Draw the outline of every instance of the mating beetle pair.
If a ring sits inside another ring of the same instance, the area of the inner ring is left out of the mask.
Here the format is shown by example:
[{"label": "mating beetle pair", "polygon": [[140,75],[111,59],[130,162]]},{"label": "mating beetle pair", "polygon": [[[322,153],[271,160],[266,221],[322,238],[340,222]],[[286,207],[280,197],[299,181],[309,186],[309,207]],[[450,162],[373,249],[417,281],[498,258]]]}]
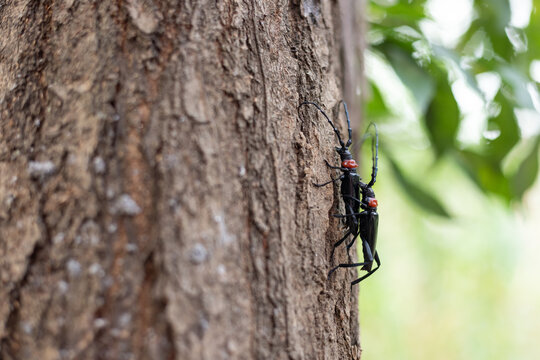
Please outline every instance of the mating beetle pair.
[{"label": "mating beetle pair", "polygon": [[[351,286],[357,284],[371,275],[379,268],[381,263],[376,248],[378,224],[377,201],[372,187],[375,183],[377,174],[378,150],[378,134],[376,125],[371,122],[367,129],[363,141],[370,135],[369,129],[374,128],[374,135],[372,139],[372,169],[371,178],[368,183],[364,183],[356,172],[357,164],[349,150],[352,140],[352,131],[347,107],[345,102],[341,101],[338,105],[343,104],[347,121],[349,138],[346,144],[342,140],[340,133],[334,124],[317,103],[307,101],[300,104],[299,108],[305,105],[315,106],[323,115],[332,127],[338,139],[340,146],[335,148],[341,159],[341,166],[332,166],[325,160],[326,164],[329,168],[343,171],[341,176],[324,183],[314,185],[321,187],[341,180],[341,193],[345,208],[345,214],[336,214],[335,217],[345,218],[347,232],[340,240],[335,243],[331,255],[332,259],[336,248],[350,236],[352,236],[346,247],[348,252],[359,235],[362,242],[364,262],[340,264],[330,270],[328,277],[339,268],[349,268],[362,266],[361,270],[368,271],[365,275],[351,282]],[[373,269],[373,261],[378,265]]]}]

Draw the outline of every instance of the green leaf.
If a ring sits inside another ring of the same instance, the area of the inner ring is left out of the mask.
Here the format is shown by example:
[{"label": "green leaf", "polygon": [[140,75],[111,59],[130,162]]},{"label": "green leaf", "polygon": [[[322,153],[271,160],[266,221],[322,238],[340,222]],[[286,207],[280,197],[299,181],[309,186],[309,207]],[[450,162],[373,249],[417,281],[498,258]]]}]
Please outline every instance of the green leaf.
[{"label": "green leaf", "polygon": [[393,44],[390,44],[382,49],[393,67],[396,73],[402,82],[412,93],[421,111],[425,112],[428,105],[433,97],[435,88],[434,80],[431,77],[424,69],[420,67],[412,57],[410,52],[406,51],[400,47]]},{"label": "green leaf", "polygon": [[399,1],[389,6],[379,1],[371,1],[368,10],[369,17],[372,19],[379,20],[377,22],[389,28],[400,26],[405,24],[413,27],[419,30],[418,25],[417,27],[418,22],[428,17],[425,12],[425,0],[412,0],[410,1]]},{"label": "green leaf", "polygon": [[520,137],[519,129],[512,104],[508,100],[500,91],[494,100],[500,107],[500,113],[495,117],[488,120],[488,130],[500,131],[500,135],[492,141],[487,140],[487,152],[484,154],[491,159],[489,160],[494,163],[501,163],[503,159],[518,142]]},{"label": "green leaf", "polygon": [[417,185],[414,181],[409,180],[399,168],[393,159],[388,156],[388,161],[393,169],[396,179],[400,185],[404,188],[405,192],[413,202],[417,204],[421,208],[426,211],[445,218],[451,218],[451,216],[440,201],[421,187]]},{"label": "green leaf", "polygon": [[514,54],[514,49],[506,34],[506,27],[509,26],[511,11],[508,0],[475,0],[475,8],[479,16],[474,22],[477,27],[485,29],[485,30],[494,52],[499,56],[507,60],[511,59]]},{"label": "green leaf", "polygon": [[537,177],[538,172],[539,168],[539,162],[538,154],[540,146],[540,137],[537,138],[530,152],[524,160],[520,165],[516,174],[512,177],[511,182],[512,188],[516,197],[518,198],[522,198],[526,190],[530,188],[534,183]]},{"label": "green leaf", "polygon": [[380,118],[388,116],[390,112],[385,103],[381,93],[379,89],[375,83],[369,81],[370,88],[369,99],[365,106],[367,118],[371,121],[375,121]]},{"label": "green leaf", "polygon": [[514,66],[503,64],[498,67],[497,71],[502,77],[503,83],[507,85],[507,91],[506,95],[512,103],[512,105],[523,108],[534,109],[534,104],[528,89],[527,86],[531,81],[526,74],[524,74]]},{"label": "green leaf", "polygon": [[446,78],[439,75],[437,78],[437,85],[435,95],[426,112],[425,117],[425,122],[429,137],[438,157],[449,149],[453,148],[455,144],[455,140],[459,126],[460,120],[460,113],[458,105],[454,97],[450,86]]},{"label": "green leaf", "polygon": [[459,54],[452,50],[447,48],[436,45],[432,45],[433,52],[433,56],[442,64],[444,64],[444,66],[450,74],[463,78],[471,89],[475,90],[478,95],[483,98],[484,96],[478,85],[474,76],[471,71],[465,68],[463,64],[463,58]]},{"label": "green leaf", "polygon": [[487,193],[497,194],[508,201],[512,199],[512,194],[509,182],[503,173],[499,162],[479,154],[464,150],[455,153],[457,159],[461,166],[480,189]]},{"label": "green leaf", "polygon": [[[476,58],[480,56],[484,55],[485,51],[486,43],[486,38],[487,36],[485,30],[481,28],[478,22],[473,21],[470,26],[468,30],[462,36],[456,49],[461,55]],[[479,46],[480,48],[481,51],[479,51]]]},{"label": "green leaf", "polygon": [[417,37],[410,36],[401,31],[395,31],[395,28],[390,28],[383,26],[373,24],[371,29],[378,31],[384,37],[384,41],[379,45],[373,45],[371,46],[378,49],[385,54],[387,47],[392,45],[400,47],[404,51],[412,55],[415,50],[413,45],[415,41],[419,41]]},{"label": "green leaf", "polygon": [[[509,0],[474,0],[474,19],[457,46],[450,48],[429,42],[419,27],[422,21],[429,18],[426,9],[427,0],[371,0],[369,7],[374,46],[386,57],[403,84],[411,91],[424,116],[425,128],[438,158],[445,153],[453,154],[481,190],[488,194],[496,194],[509,201],[522,197],[524,192],[531,184],[539,170],[537,162],[538,154],[525,149],[526,160],[517,162],[513,168],[516,174],[506,177],[502,170],[503,159],[508,162],[508,154],[514,150],[520,139],[520,132],[515,113],[516,108],[534,109],[538,94],[534,93],[529,72],[531,62],[540,58],[540,22],[540,0],[534,0],[530,24],[524,29],[512,28],[510,24],[511,12]],[[493,108],[487,109],[499,111],[487,123],[487,132],[482,142],[475,147],[475,152],[461,150],[457,145],[456,138],[460,123],[460,111],[452,90],[452,82],[461,78],[487,103],[477,81],[476,75],[485,72],[493,72],[498,74],[502,80],[499,92],[493,101]],[[422,201],[436,209],[429,194],[419,189],[424,185],[410,182],[395,165],[397,177],[417,203]],[[368,112],[380,118],[385,118],[384,96],[374,87],[372,104],[368,105]]]},{"label": "green leaf", "polygon": [[525,30],[525,35],[527,36],[529,44],[527,53],[530,59],[540,59],[540,47],[537,45],[540,44],[540,2],[537,0],[535,0],[534,3],[529,25]]}]

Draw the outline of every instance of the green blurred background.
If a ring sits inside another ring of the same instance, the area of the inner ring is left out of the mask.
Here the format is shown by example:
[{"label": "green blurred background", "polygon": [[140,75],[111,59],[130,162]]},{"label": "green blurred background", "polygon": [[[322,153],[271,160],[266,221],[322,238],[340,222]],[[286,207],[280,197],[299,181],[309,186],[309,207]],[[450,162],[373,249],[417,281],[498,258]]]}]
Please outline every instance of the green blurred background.
[{"label": "green blurred background", "polygon": [[[366,119],[378,123],[380,133],[379,174],[375,187],[380,215],[378,250],[382,263],[381,270],[360,285],[362,358],[366,360],[422,359],[540,359],[540,184],[537,180],[540,137],[540,98],[537,87],[540,76],[540,0],[467,0],[393,1],[373,0],[368,2],[369,44],[364,63],[370,86],[366,94]],[[364,161],[362,174],[369,173],[370,161]],[[366,160],[371,150],[367,144],[362,151]]]}]

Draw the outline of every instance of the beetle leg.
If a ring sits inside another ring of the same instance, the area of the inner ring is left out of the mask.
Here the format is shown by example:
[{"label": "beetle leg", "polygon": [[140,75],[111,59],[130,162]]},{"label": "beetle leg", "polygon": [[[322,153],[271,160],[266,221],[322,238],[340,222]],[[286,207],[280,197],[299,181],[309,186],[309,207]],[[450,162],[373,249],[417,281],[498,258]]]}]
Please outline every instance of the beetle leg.
[{"label": "beetle leg", "polygon": [[379,268],[381,264],[380,259],[377,252],[375,252],[375,254],[374,259],[377,264],[377,267],[368,272],[367,274],[351,282],[351,289],[353,285],[357,284],[363,280],[370,276]]},{"label": "beetle leg", "polygon": [[350,248],[352,247],[355,242],[356,238],[355,236],[349,244],[347,244],[346,249],[347,249],[347,253],[349,253]]},{"label": "beetle leg", "polygon": [[332,169],[335,169],[343,171],[349,171],[352,169],[337,166],[333,166],[329,164],[329,163],[326,159],[325,162],[327,166],[328,167]]},{"label": "beetle leg", "polygon": [[332,169],[345,170],[351,170],[349,169],[337,166],[334,166],[330,165],[330,164],[326,159],[325,162],[326,166]]},{"label": "beetle leg", "polygon": [[348,236],[352,234],[353,233],[349,230],[343,237],[343,238],[336,242],[333,246],[333,247],[331,254],[331,258],[329,259],[333,259],[334,253],[336,248],[347,239]]},{"label": "beetle leg", "polygon": [[342,195],[343,199],[344,198],[350,199],[361,204],[361,200],[358,199],[350,195]]},{"label": "beetle leg", "polygon": [[335,179],[333,179],[327,182],[320,184],[318,184],[314,183],[313,185],[317,187],[322,187],[334,182],[339,181],[337,180],[341,180],[343,179],[343,175]]},{"label": "beetle leg", "polygon": [[[330,270],[328,277],[335,271],[339,268],[349,268],[362,266],[372,264],[374,260],[371,249],[367,241],[363,240],[363,246],[366,251],[367,255],[367,261],[360,263],[339,264],[339,265]],[[376,269],[372,270],[371,270],[367,273],[370,274],[374,271],[380,266],[380,262],[377,253],[375,253],[375,261],[376,261],[378,265]],[[367,276],[363,276],[359,281],[355,280],[355,284],[359,282]]]},{"label": "beetle leg", "polygon": [[332,274],[334,272],[340,268],[349,268],[362,266],[368,264],[372,262],[363,262],[361,263],[354,263],[344,264],[340,264],[330,270],[328,274],[328,279]]},{"label": "beetle leg", "polygon": [[338,218],[342,218],[354,216],[360,215],[362,213],[352,213],[348,214],[334,214],[331,216]]},{"label": "beetle leg", "polygon": [[349,261],[350,262],[351,262],[351,258],[350,253],[349,251],[351,246],[355,243],[356,239],[359,237],[359,233],[357,231],[356,235],[353,236],[352,239],[349,244],[347,244],[346,248],[347,254]]}]

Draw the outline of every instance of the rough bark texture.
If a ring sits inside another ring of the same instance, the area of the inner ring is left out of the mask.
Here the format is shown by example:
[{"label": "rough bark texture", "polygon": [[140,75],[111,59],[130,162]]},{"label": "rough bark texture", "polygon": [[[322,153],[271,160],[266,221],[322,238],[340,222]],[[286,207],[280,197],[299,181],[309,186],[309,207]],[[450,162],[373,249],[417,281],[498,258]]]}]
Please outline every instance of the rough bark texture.
[{"label": "rough bark texture", "polygon": [[[342,84],[340,7],[330,0],[159,1],[145,0],[92,1],[88,0],[0,0],[0,359],[358,359],[357,296],[348,287],[355,274],[343,270],[327,282],[331,246],[341,235],[340,222],[329,217],[339,206],[338,187],[315,188],[312,184],[330,178],[323,159],[335,160],[335,138],[329,125],[311,109],[298,114],[296,107],[303,100],[315,100],[331,109],[341,97]],[[345,260],[344,249],[338,250],[334,262]]]}]

